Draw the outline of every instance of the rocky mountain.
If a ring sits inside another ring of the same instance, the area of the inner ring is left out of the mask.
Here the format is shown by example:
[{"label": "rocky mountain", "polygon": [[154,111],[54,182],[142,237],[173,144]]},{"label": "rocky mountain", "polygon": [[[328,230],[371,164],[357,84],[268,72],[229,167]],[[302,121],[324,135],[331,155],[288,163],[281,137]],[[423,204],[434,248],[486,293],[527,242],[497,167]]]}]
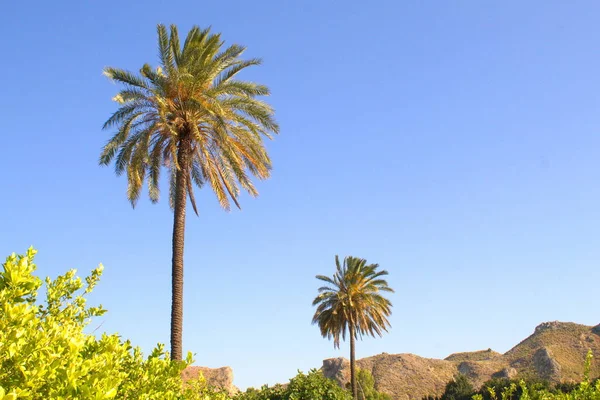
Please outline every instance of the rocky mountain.
[{"label": "rocky mountain", "polygon": [[[423,358],[412,354],[383,354],[357,360],[358,367],[369,370],[374,377],[377,390],[390,394],[393,399],[420,399],[428,395],[441,395],[447,383],[457,374],[465,375],[478,388],[486,381],[494,377],[519,378],[540,378],[555,382],[578,381],[582,378],[586,354],[589,349],[595,354],[591,373],[592,377],[600,376],[600,325],[593,327],[573,323],[547,322],[537,326],[533,334],[504,354],[488,350],[452,354],[443,360]],[[322,372],[328,377],[335,379],[343,386],[349,381],[349,362],[343,358],[323,360]]]}]

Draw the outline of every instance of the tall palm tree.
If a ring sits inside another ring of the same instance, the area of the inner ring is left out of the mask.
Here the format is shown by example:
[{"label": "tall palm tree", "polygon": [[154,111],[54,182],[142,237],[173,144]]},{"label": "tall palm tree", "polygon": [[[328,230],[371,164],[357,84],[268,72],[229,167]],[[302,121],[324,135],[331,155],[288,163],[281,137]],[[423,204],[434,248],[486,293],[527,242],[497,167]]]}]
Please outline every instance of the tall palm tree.
[{"label": "tall palm tree", "polygon": [[356,377],[355,352],[355,340],[365,335],[380,336],[386,331],[390,324],[387,318],[391,315],[392,304],[387,298],[383,297],[382,292],[395,292],[382,277],[389,274],[384,270],[378,271],[379,264],[368,264],[364,258],[346,257],[342,266],[337,255],[335,257],[336,271],[332,278],[320,274],[315,277],[327,284],[318,289],[319,295],[313,300],[313,306],[318,306],[311,323],[319,325],[322,336],[329,339],[333,338],[334,346],[340,348],[340,337],[345,340],[347,331],[350,338],[350,356],[351,386],[354,399],[358,398]]},{"label": "tall palm tree", "polygon": [[146,180],[150,199],[154,203],[159,200],[159,185],[161,170],[164,166],[169,173],[170,205],[174,212],[172,249],[171,359],[182,360],[183,282],[183,262],[186,207],[188,197],[195,213],[198,214],[192,185],[201,187],[208,182],[223,209],[230,210],[230,200],[239,208],[238,198],[241,187],[253,196],[259,195],[249,178],[248,172],[261,180],[270,176],[271,162],[263,143],[263,138],[279,131],[272,108],[256,96],[268,96],[270,92],[265,85],[235,79],[238,73],[248,67],[261,64],[261,59],[242,60],[240,57],[246,48],[235,44],[224,49],[220,34],[212,34],[209,29],[191,28],[182,47],[176,26],[171,25],[169,32],[164,25],[157,25],[160,66],[154,69],[146,63],[138,74],[112,67],[104,68],[104,75],[125,87],[113,98],[121,107],[104,123],[104,129],[115,128],[116,132],[104,147],[99,160],[101,165],[108,165],[114,158],[116,175],[127,174],[127,196],[134,208]]}]

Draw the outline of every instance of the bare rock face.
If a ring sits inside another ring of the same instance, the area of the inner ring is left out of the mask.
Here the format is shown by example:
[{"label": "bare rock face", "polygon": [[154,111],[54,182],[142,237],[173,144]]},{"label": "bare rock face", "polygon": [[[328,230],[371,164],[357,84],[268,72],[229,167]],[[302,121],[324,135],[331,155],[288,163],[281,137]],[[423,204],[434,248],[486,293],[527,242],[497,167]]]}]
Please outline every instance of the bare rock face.
[{"label": "bare rock face", "polygon": [[600,324],[596,325],[596,326],[592,328],[592,332],[598,335],[600,335]]},{"label": "bare rock face", "polygon": [[483,384],[485,382],[493,377],[502,366],[499,362],[487,360],[482,361],[465,361],[461,362],[457,365],[457,369],[460,374],[466,376],[475,389],[479,389]]},{"label": "bare rock face", "polygon": [[508,379],[512,379],[517,376],[518,372],[515,368],[509,367],[507,367],[497,372],[492,375],[492,378]]},{"label": "bare rock face", "polygon": [[239,389],[233,385],[233,371],[231,367],[212,368],[197,366],[188,366],[182,373],[183,382],[193,379],[197,379],[201,373],[209,385],[224,389],[231,395],[238,393]]},{"label": "bare rock face", "polygon": [[469,378],[472,378],[476,373],[474,368],[476,364],[472,362],[464,361],[466,362],[461,362],[458,366],[458,372],[463,375],[464,375]]},{"label": "bare rock face", "polygon": [[350,364],[348,360],[344,358],[340,357],[338,358],[332,358],[323,360],[322,372],[327,378],[336,380],[343,388],[349,382],[350,378]]},{"label": "bare rock face", "polygon": [[554,358],[551,351],[548,348],[544,347],[536,351],[532,359],[534,367],[539,376],[543,379],[554,381],[559,381],[561,376],[561,366]]}]

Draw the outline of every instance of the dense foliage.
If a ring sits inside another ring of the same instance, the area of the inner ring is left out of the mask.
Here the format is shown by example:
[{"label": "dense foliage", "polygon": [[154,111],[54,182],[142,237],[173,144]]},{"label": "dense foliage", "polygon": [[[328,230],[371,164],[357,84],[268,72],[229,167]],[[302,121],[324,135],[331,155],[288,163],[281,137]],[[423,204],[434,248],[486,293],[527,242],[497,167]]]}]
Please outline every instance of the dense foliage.
[{"label": "dense foliage", "polygon": [[[102,266],[97,268],[83,281],[75,275],[77,271],[71,270],[53,280],[46,278],[44,287],[42,280],[33,275],[36,268],[34,261],[35,250],[29,249],[25,255],[12,255],[7,258],[0,276],[0,379],[0,400],[29,399],[59,400],[64,399],[213,399],[224,400],[227,396],[211,391],[202,379],[182,387],[181,370],[192,362],[190,353],[185,361],[175,362],[170,360],[162,345],[158,345],[148,357],[144,358],[139,348],[133,348],[129,341],[124,341],[116,334],[110,335],[104,334],[99,338],[83,331],[92,319],[105,313],[103,307],[86,307],[86,297],[98,282],[102,273]],[[38,305],[38,296],[41,289],[45,294],[45,300],[42,305]]]},{"label": "dense foliage", "polygon": [[455,378],[446,385],[445,391],[443,395],[441,396],[441,400],[470,400],[472,396],[475,392],[474,388],[468,380],[467,377],[459,373]]},{"label": "dense foliage", "polygon": [[[494,378],[484,383],[477,394],[481,395],[482,400],[494,400],[496,396],[505,393],[506,398],[502,400],[516,400],[520,399],[523,392],[523,387],[527,388],[529,392],[539,393],[542,392],[552,392],[556,393],[560,391],[551,385],[549,381],[526,379],[528,380],[518,379]],[[573,390],[576,386],[572,386],[569,391]]]},{"label": "dense foliage", "polygon": [[311,400],[315,399],[324,400],[350,400],[352,397],[350,393],[342,388],[334,381],[325,377],[321,372],[313,369],[308,374],[298,373],[296,377],[292,378],[288,385],[276,385],[272,387],[264,386],[260,389],[251,388],[244,392],[237,395],[234,400]]}]

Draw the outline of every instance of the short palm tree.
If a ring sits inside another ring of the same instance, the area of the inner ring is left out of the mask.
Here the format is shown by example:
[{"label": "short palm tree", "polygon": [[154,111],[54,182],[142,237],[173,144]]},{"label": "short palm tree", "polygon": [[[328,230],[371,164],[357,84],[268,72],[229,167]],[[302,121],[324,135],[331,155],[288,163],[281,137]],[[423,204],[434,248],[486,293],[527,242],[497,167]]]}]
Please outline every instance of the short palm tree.
[{"label": "short palm tree", "polygon": [[382,277],[389,273],[384,270],[378,271],[378,264],[368,264],[364,259],[352,257],[346,257],[342,266],[337,254],[335,258],[336,271],[332,278],[319,275],[315,277],[327,284],[318,289],[319,295],[313,300],[313,306],[318,306],[311,323],[318,325],[323,336],[329,339],[333,338],[334,346],[340,348],[340,337],[345,340],[347,331],[350,338],[350,354],[351,386],[354,399],[358,398],[357,388],[355,358],[355,339],[360,338],[364,335],[381,336],[386,331],[390,324],[387,318],[391,315],[391,302],[383,296],[383,292],[395,292]]},{"label": "short palm tree", "polygon": [[241,187],[255,197],[258,193],[249,178],[249,173],[260,179],[266,179],[270,176],[271,161],[264,147],[263,138],[279,131],[272,108],[256,97],[270,95],[267,86],[236,79],[237,74],[248,67],[261,64],[260,59],[240,60],[245,48],[235,44],[225,48],[219,34],[211,34],[209,29],[191,28],[182,47],[176,26],[171,26],[169,32],[164,25],[157,25],[160,66],[154,69],[146,63],[137,74],[111,67],[105,68],[104,73],[110,79],[125,86],[114,99],[121,107],[104,123],[104,129],[115,128],[116,133],[104,147],[99,160],[101,165],[109,165],[114,159],[116,175],[127,174],[127,196],[134,207],[146,180],[150,201],[159,201],[159,185],[161,170],[165,168],[169,173],[170,204],[174,212],[172,261],[171,358],[177,361],[182,359],[183,288],[183,262],[186,207],[188,196],[194,212],[198,215],[193,188],[194,183],[198,188],[207,183],[224,209],[229,210],[231,201],[239,208],[238,196]]}]

